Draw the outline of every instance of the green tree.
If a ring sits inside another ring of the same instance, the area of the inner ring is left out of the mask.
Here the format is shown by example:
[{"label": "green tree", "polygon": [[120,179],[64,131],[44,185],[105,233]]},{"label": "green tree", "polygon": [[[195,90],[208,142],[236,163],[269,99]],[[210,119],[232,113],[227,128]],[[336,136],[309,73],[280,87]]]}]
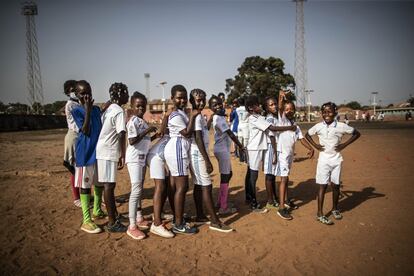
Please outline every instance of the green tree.
[{"label": "green tree", "polygon": [[53,103],[47,104],[43,106],[44,112],[44,113],[48,115],[57,114],[60,109],[65,106],[66,102],[67,101],[56,101]]},{"label": "green tree", "polygon": [[[291,74],[284,73],[284,63],[280,58],[270,57],[266,59],[259,56],[252,56],[245,59],[243,63],[238,69],[238,74],[233,78],[226,79],[226,84],[225,91],[228,93],[227,102],[230,103],[236,98],[252,94],[257,95],[262,102],[266,96],[271,96],[278,97],[279,91],[281,87],[285,87],[291,84],[295,84],[294,78]],[[291,94],[291,100],[295,99],[293,94]]]},{"label": "green tree", "polygon": [[361,104],[359,102],[355,101],[352,101],[348,103],[347,102],[346,106],[352,109],[356,110],[360,110],[361,108]]},{"label": "green tree", "polygon": [[29,110],[30,109],[28,105],[17,102],[18,103],[9,103],[7,110],[6,108],[6,113],[11,114],[27,114]]}]

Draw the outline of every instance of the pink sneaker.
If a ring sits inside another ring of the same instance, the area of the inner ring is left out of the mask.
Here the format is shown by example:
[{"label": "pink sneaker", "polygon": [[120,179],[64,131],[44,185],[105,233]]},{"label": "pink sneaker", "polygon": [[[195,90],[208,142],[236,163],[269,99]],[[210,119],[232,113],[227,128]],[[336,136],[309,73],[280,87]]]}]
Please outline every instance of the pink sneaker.
[{"label": "pink sneaker", "polygon": [[136,240],[140,240],[145,238],[146,237],[145,233],[144,233],[138,229],[139,228],[135,226],[131,227],[133,228],[129,227],[128,226],[127,235]]},{"label": "pink sneaker", "polygon": [[144,219],[140,220],[142,221],[137,220],[136,224],[140,230],[146,230],[150,228],[150,222]]}]

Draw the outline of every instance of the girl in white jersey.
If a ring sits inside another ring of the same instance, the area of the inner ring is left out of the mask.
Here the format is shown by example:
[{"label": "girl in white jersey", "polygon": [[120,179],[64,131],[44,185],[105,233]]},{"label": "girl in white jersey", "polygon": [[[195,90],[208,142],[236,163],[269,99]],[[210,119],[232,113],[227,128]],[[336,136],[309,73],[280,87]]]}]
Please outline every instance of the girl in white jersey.
[{"label": "girl in white jersey", "polygon": [[64,140],[64,158],[63,165],[67,168],[70,173],[70,179],[74,206],[81,207],[81,203],[80,198],[79,189],[75,187],[75,181],[74,177],[75,173],[75,146],[79,133],[79,129],[75,122],[71,113],[76,106],[80,106],[79,101],[75,94],[76,80],[69,80],[64,83],[64,92],[69,98],[65,106],[65,112],[68,130]]},{"label": "girl in white jersey", "polygon": [[195,234],[198,230],[185,223],[183,219],[185,196],[188,189],[188,172],[190,160],[189,156],[190,144],[190,140],[194,127],[195,117],[201,112],[198,110],[193,110],[189,119],[184,111],[187,104],[187,92],[184,86],[180,85],[174,85],[171,90],[171,99],[175,108],[168,118],[168,126],[170,134],[170,139],[165,147],[164,155],[171,174],[172,180],[170,184],[171,191],[174,195],[174,223],[172,231],[177,234]]},{"label": "girl in white jersey", "polygon": [[262,110],[259,104],[258,96],[252,95],[246,99],[246,107],[249,113],[249,142],[247,146],[248,156],[248,163],[249,167],[246,176],[247,183],[246,188],[246,199],[250,204],[252,211],[257,211],[261,212],[261,208],[256,198],[256,184],[258,176],[258,172],[263,156],[263,154],[267,147],[266,133],[270,131],[282,131],[295,130],[296,126],[277,127],[268,122],[265,117],[260,115]]},{"label": "girl in white jersey", "polygon": [[279,133],[277,137],[278,141],[277,145],[278,159],[276,167],[276,175],[281,177],[281,182],[279,186],[279,209],[276,213],[283,219],[291,221],[292,217],[289,212],[289,209],[295,209],[299,208],[292,201],[288,200],[288,191],[289,175],[294,156],[295,142],[298,140],[309,150],[307,154],[309,159],[313,157],[314,152],[312,148],[309,144],[303,137],[301,130],[294,122],[295,106],[293,102],[288,101],[284,92],[280,90],[279,95],[279,100],[278,104],[279,110],[278,126],[296,126],[296,131]]},{"label": "girl in white jersey", "polygon": [[[214,208],[214,204],[212,198],[212,182],[210,176],[213,170],[213,168],[208,154],[209,136],[209,132],[207,127],[207,123],[204,117],[200,113],[195,120],[195,128],[194,135],[191,146],[191,167],[192,177],[194,184],[194,189],[193,193],[197,214],[196,221],[202,223],[210,221],[203,212],[203,204],[206,209],[211,221],[209,228],[216,231],[223,232],[231,232],[233,229],[221,222],[217,216]],[[206,93],[200,89],[193,89],[190,93],[190,102],[193,109],[197,109],[201,111],[204,107],[206,103]]]},{"label": "girl in white jersey", "polygon": [[141,211],[141,198],[143,190],[143,184],[145,176],[146,158],[152,139],[157,137],[155,135],[151,137],[149,134],[157,130],[155,126],[149,127],[143,118],[146,111],[147,100],[145,96],[138,92],[134,92],[131,98],[131,106],[133,114],[127,123],[128,142],[128,146],[126,150],[126,154],[125,161],[127,165],[131,182],[131,191],[129,199],[129,216],[130,224],[126,233],[132,238],[138,240],[145,238],[145,234],[138,229],[148,229],[148,223],[143,218]]},{"label": "girl in white jersey", "polygon": [[[323,122],[318,123],[311,128],[305,135],[306,139],[320,152],[318,160],[316,176],[316,183],[319,184],[318,199],[317,221],[327,225],[332,225],[333,223],[328,217],[323,214],[323,208],[324,198],[327,186],[331,183],[333,200],[333,207],[331,212],[334,218],[338,220],[343,218],[339,210],[338,205],[340,190],[340,179],[341,167],[343,160],[341,153],[341,151],[360,137],[360,133],[354,128],[336,120],[337,110],[336,104],[329,102],[322,105],[321,110],[322,112]],[[341,144],[341,139],[344,134],[351,134],[352,136],[345,142]],[[315,143],[311,136],[318,135],[319,139],[319,144]]]},{"label": "girl in white jersey", "polygon": [[246,153],[243,146],[234,134],[230,129],[225,119],[225,110],[222,102],[220,98],[214,95],[209,100],[209,107],[214,112],[213,119],[214,137],[215,141],[214,148],[214,154],[216,157],[219,165],[220,177],[220,189],[218,203],[220,214],[227,214],[236,212],[236,209],[228,206],[228,196],[229,182],[232,176],[230,153],[230,138],[239,147],[241,155]]}]

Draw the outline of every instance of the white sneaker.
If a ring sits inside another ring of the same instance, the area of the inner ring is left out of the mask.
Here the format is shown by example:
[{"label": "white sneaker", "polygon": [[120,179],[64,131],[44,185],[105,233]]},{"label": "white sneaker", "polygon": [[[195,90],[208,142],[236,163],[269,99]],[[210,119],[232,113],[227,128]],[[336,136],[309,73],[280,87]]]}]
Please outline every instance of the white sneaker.
[{"label": "white sneaker", "polygon": [[150,228],[150,232],[159,236],[166,238],[173,238],[174,236],[174,234],[166,229],[162,224],[158,226],[157,226],[153,223],[152,223]]}]

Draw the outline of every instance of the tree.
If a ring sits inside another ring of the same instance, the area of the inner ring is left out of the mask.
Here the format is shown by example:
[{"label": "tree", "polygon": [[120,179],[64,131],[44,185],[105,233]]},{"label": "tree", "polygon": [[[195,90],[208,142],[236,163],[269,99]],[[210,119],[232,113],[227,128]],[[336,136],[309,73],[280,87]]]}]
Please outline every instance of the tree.
[{"label": "tree", "polygon": [[65,106],[66,102],[67,101],[56,101],[53,103],[44,105],[43,107],[44,111],[45,114],[49,115],[53,114],[57,114],[60,109]]},{"label": "tree", "polygon": [[33,114],[42,114],[43,112],[43,108],[42,104],[38,102],[34,102],[32,105],[32,108],[31,109]]},{"label": "tree", "polygon": [[410,107],[414,107],[414,97],[410,95],[410,97],[407,101],[410,105]]},{"label": "tree", "polygon": [[8,105],[6,105],[2,102],[0,100],[0,113],[5,113],[8,107]]},{"label": "tree", "polygon": [[354,110],[360,110],[361,108],[361,104],[359,102],[355,101],[350,101],[352,102],[347,103],[346,106]]},{"label": "tree", "polygon": [[6,108],[6,113],[11,114],[27,114],[29,110],[29,106],[25,104],[22,104],[18,102],[16,103],[9,103],[7,110]]},{"label": "tree", "polygon": [[[270,57],[266,59],[262,58],[259,56],[252,56],[245,59],[243,63],[238,69],[238,74],[232,79],[226,79],[226,85],[225,90],[228,95],[227,102],[231,103],[234,99],[239,97],[253,94],[258,96],[261,102],[268,96],[273,96],[278,97],[279,91],[281,87],[285,87],[291,84],[295,84],[294,78],[292,75],[284,73],[284,63],[280,58]],[[291,101],[295,99],[294,95],[290,94]]]}]

